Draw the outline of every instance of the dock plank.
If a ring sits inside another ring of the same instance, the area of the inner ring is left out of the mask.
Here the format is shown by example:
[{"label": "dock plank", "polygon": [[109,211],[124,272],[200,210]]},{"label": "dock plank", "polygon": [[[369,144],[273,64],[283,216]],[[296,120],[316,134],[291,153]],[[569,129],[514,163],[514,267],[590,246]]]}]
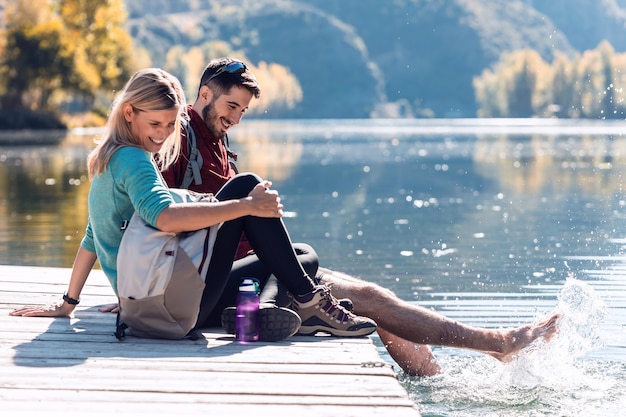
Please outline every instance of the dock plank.
[{"label": "dock plank", "polygon": [[4,415],[23,415],[44,412],[48,415],[79,413],[86,415],[151,415],[272,416],[296,413],[301,417],[325,415],[332,416],[370,416],[419,417],[418,409],[398,380],[392,366],[383,361],[370,338],[338,338],[323,336],[297,336],[275,343],[238,344],[220,328],[207,329],[200,340],[171,341],[128,337],[120,342],[114,337],[115,315],[97,312],[97,307],[117,301],[102,271],[93,270],[81,296],[81,302],[71,318],[26,318],[8,316],[9,311],[22,305],[56,302],[67,286],[70,269],[0,265],[0,398]]}]

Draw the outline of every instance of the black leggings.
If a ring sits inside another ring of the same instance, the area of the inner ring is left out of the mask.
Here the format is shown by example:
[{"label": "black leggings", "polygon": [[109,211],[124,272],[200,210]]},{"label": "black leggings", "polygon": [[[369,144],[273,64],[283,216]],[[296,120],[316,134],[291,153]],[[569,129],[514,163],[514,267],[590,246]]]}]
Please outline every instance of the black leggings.
[{"label": "black leggings", "polygon": [[[245,216],[223,223],[218,232],[207,274],[198,317],[197,327],[213,326],[219,324],[219,317],[223,308],[234,304],[235,299],[241,277],[248,276],[258,278],[264,286],[272,273],[285,289],[293,294],[304,294],[313,290],[315,284],[310,277],[316,274],[318,265],[316,253],[307,245],[303,245],[300,255],[305,255],[307,270],[305,270],[299,259],[282,220],[278,218],[264,218],[253,216]],[[261,180],[256,174],[247,173],[237,175],[228,181],[216,194],[216,198],[221,201],[246,197]],[[234,259],[241,236],[244,232],[256,254],[235,261]],[[264,298],[277,297],[276,293],[264,296]]]},{"label": "black leggings", "polygon": [[[201,327],[213,327],[220,326],[220,320],[223,309],[235,305],[236,297],[241,279],[245,277],[253,277],[259,280],[261,289],[260,300],[263,303],[270,303],[285,307],[288,306],[291,300],[288,294],[288,290],[279,282],[266,265],[261,262],[256,254],[251,254],[243,258],[234,261],[228,280],[220,298],[215,305],[209,315],[208,319],[203,322]],[[309,245],[302,243],[294,243],[293,245],[298,259],[309,276],[315,276],[319,265],[317,254]]]}]

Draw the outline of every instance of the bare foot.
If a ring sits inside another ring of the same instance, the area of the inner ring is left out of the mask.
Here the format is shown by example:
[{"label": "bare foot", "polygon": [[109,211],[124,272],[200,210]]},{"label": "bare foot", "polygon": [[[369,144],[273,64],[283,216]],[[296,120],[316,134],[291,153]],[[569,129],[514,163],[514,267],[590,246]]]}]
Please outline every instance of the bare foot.
[{"label": "bare foot", "polygon": [[515,355],[521,350],[531,344],[532,342],[541,337],[548,342],[557,333],[557,322],[560,315],[556,314],[541,323],[527,325],[514,329],[503,331],[503,346],[501,352],[484,352],[502,362],[509,362],[514,359]]}]

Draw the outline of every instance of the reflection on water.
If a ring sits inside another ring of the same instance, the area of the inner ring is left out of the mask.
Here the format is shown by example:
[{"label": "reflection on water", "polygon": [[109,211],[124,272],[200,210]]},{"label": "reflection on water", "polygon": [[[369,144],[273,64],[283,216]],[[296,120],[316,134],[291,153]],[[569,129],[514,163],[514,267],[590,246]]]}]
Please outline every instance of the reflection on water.
[{"label": "reflection on water", "polygon": [[70,136],[59,146],[47,147],[19,146],[0,147],[0,262],[4,264],[59,266],[71,266],[79,242],[83,235],[87,217],[87,196],[89,185],[86,173],[86,156],[92,146],[92,142],[85,137],[77,138]]},{"label": "reflection on water", "polygon": [[[433,308],[469,324],[488,327],[512,326],[538,319],[553,311],[568,309],[565,338],[505,366],[481,355],[447,348],[434,348],[443,366],[444,374],[428,379],[401,378],[425,415],[457,416],[610,415],[624,405],[626,325],[625,198],[622,187],[626,153],[625,124],[614,123],[566,123],[558,121],[315,121],[297,122],[246,122],[232,132],[231,142],[240,155],[238,166],[273,180],[290,215],[285,219],[293,239],[313,244],[324,264],[387,286],[403,298]],[[0,147],[0,263],[70,267],[85,226],[88,185],[84,161],[93,144],[92,137],[68,138],[57,147]],[[600,331],[580,334],[581,329],[593,330],[583,319],[599,322]],[[603,315],[590,315],[588,308],[596,308],[602,301],[607,305]]]}]

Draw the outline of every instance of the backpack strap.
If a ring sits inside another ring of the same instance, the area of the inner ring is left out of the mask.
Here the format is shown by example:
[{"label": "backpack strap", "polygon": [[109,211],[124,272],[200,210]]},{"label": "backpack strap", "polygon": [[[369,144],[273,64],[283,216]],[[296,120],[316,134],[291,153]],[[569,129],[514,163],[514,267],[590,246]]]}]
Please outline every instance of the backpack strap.
[{"label": "backpack strap", "polygon": [[116,321],[116,329],[115,334],[114,332],[116,338],[121,341],[126,336],[125,331],[128,327],[122,320],[120,316],[119,309],[118,311]]},{"label": "backpack strap", "polygon": [[193,181],[197,185],[203,184],[202,183],[200,172],[203,163],[203,159],[197,147],[197,142],[196,135],[189,121],[182,124],[186,132],[188,154],[188,162],[184,176],[179,188],[187,189]]},{"label": "backpack strap", "polygon": [[225,134],[223,141],[225,145],[226,150],[229,164],[235,173],[235,174],[239,174],[239,171],[236,165],[236,162],[238,158],[238,154],[236,152],[232,151],[229,145],[229,139],[227,134]]},{"label": "backpack strap", "polygon": [[[122,320],[120,316],[119,303],[119,298],[118,300],[118,312],[116,318],[116,327],[114,335],[117,339],[121,341],[126,336],[125,331],[128,327]],[[120,230],[124,232],[127,228],[130,220],[123,220],[120,225]]]}]

